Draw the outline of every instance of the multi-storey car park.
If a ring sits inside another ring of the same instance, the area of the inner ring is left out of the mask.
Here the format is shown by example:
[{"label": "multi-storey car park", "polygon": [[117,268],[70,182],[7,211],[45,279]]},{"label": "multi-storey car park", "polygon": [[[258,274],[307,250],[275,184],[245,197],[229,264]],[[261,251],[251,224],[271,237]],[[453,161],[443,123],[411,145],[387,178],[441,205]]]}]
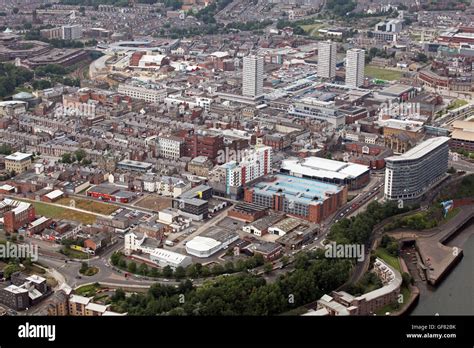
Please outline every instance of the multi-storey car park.
[{"label": "multi-storey car park", "polygon": [[294,216],[302,218],[311,222],[319,223],[333,213],[340,207],[347,202],[347,187],[326,183],[320,181],[279,174],[270,177],[265,181],[261,181],[245,189],[244,198],[246,202],[265,206],[277,211],[281,211]]}]

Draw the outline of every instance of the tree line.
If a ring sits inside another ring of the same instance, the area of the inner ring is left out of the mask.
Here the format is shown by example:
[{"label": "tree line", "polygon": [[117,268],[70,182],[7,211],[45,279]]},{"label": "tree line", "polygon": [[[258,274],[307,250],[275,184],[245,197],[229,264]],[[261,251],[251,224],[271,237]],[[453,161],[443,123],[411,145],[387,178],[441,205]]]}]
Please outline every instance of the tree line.
[{"label": "tree line", "polygon": [[152,285],[146,294],[133,294],[126,298],[121,290],[112,297],[112,309],[122,312],[126,312],[131,315],[273,315],[286,312],[307,303],[317,300],[324,294],[330,292],[341,285],[347,280],[351,266],[351,261],[344,259],[329,259],[325,257],[323,250],[298,255],[293,272],[279,276],[273,283],[267,283],[264,278],[246,273],[220,277],[215,280],[206,282],[201,287],[194,287],[189,280],[184,281],[177,287],[159,284]]}]

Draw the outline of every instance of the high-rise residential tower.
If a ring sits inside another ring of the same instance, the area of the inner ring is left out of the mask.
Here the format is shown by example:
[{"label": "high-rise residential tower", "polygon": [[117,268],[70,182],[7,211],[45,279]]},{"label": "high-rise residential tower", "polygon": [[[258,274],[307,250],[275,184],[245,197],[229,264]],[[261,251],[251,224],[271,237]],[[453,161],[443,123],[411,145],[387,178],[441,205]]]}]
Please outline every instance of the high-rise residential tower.
[{"label": "high-rise residential tower", "polygon": [[365,50],[361,49],[354,48],[347,51],[346,58],[346,85],[350,87],[358,87],[362,86],[364,81],[365,63]]},{"label": "high-rise residential tower", "polygon": [[337,44],[330,41],[321,41],[318,45],[318,65],[317,72],[319,77],[331,79],[335,77],[336,73],[336,62]]},{"label": "high-rise residential tower", "polygon": [[243,58],[243,82],[242,95],[249,97],[257,97],[263,95],[263,83],[264,65],[264,61],[263,57],[259,57],[254,55],[250,55]]}]

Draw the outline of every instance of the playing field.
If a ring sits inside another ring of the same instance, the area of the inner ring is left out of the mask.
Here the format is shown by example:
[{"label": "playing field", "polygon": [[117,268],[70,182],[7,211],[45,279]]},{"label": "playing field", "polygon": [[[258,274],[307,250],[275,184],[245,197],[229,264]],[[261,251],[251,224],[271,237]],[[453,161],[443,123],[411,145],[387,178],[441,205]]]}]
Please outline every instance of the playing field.
[{"label": "playing field", "polygon": [[402,77],[402,73],[397,71],[390,70],[369,65],[365,65],[365,75],[373,78],[390,81],[397,80],[401,78]]},{"label": "playing field", "polygon": [[54,203],[60,204],[66,206],[71,206],[71,200],[75,200],[75,206],[76,208],[96,213],[98,214],[109,215],[118,209],[119,207],[112,204],[99,202],[92,200],[77,198],[70,197],[66,198],[63,198]]},{"label": "playing field", "polygon": [[27,201],[33,204],[37,215],[45,216],[50,218],[57,219],[63,219],[75,221],[85,224],[93,224],[96,220],[96,216],[94,215],[81,212],[65,208],[63,208],[49,204],[41,202],[33,202]]}]

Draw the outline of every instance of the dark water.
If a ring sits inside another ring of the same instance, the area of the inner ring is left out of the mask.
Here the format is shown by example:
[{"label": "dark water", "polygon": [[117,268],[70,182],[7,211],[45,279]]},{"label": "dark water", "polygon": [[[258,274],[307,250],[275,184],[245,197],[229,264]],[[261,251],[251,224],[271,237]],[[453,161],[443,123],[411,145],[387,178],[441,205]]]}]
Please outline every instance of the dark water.
[{"label": "dark water", "polygon": [[[422,291],[420,297],[418,304],[410,315],[434,315],[437,313],[440,315],[474,315],[474,234],[470,233],[470,236],[464,242],[462,246],[464,252],[464,256],[447,277],[442,282],[437,288],[431,288],[426,291]],[[461,233],[468,232],[469,229],[474,228],[474,226],[472,226]]]}]

